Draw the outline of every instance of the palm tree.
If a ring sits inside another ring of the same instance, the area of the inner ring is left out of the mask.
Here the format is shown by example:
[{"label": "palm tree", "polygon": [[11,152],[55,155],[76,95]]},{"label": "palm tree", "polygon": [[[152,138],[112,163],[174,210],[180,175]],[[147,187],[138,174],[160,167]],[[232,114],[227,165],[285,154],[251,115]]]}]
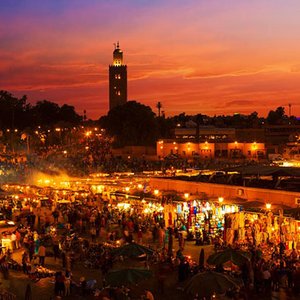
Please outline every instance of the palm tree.
[{"label": "palm tree", "polygon": [[158,110],[158,117],[160,117],[162,105],[161,102],[157,102],[156,107]]}]

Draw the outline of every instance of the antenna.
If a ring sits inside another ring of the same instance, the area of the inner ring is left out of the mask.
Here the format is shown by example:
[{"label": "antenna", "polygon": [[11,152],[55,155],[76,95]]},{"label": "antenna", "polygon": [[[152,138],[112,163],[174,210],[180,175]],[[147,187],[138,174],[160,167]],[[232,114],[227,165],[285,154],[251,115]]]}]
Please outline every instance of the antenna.
[{"label": "antenna", "polygon": [[291,108],[292,104],[288,104],[289,108],[289,117],[291,117]]}]

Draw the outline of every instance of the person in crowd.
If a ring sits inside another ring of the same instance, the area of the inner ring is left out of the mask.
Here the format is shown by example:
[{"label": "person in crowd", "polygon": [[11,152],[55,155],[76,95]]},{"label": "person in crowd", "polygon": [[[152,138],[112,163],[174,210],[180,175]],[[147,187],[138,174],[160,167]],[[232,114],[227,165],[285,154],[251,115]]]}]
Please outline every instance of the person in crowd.
[{"label": "person in crowd", "polygon": [[270,291],[271,285],[271,274],[267,266],[265,266],[263,271],[262,274],[263,282],[264,286],[264,290],[267,292]]},{"label": "person in crowd", "polygon": [[182,233],[180,232],[179,231],[178,238],[179,243],[179,247],[183,252],[184,248],[184,238]]},{"label": "person in crowd", "polygon": [[96,241],[96,229],[93,225],[90,230],[92,242],[95,243]]},{"label": "person in crowd", "polygon": [[55,261],[57,260],[58,257],[59,259],[59,252],[60,254],[59,245],[59,241],[57,237],[56,236],[52,238],[53,248],[53,253]]},{"label": "person in crowd", "polygon": [[42,243],[39,247],[38,252],[39,259],[39,263],[42,267],[43,266],[45,265],[46,249],[44,245]]},{"label": "person in crowd", "polygon": [[20,230],[16,230],[15,232],[16,236],[16,249],[19,249],[21,246],[21,235],[19,231]]},{"label": "person in crowd", "polygon": [[137,235],[138,243],[141,244],[142,244],[142,238],[143,236],[142,229],[139,227]]},{"label": "person in crowd", "polygon": [[15,232],[16,231],[12,232],[10,237],[13,250],[17,249],[17,245],[16,240],[17,238]]},{"label": "person in crowd", "polygon": [[54,210],[52,213],[53,219],[54,217],[54,222],[57,223],[58,223],[59,213],[59,211],[58,210]]},{"label": "person in crowd", "polygon": [[28,254],[25,250],[22,255],[22,266],[23,272],[24,274],[28,274],[28,270],[29,258]]},{"label": "person in crowd", "polygon": [[64,295],[66,296],[70,296],[71,294],[71,273],[67,271],[66,270],[65,279],[65,283],[64,281],[65,289],[65,293]]},{"label": "person in crowd", "polygon": [[80,279],[80,283],[81,295],[84,297],[86,295],[87,289],[87,282],[84,276],[83,275]]},{"label": "person in crowd", "polygon": [[35,257],[35,248],[34,241],[32,237],[33,236],[29,236],[28,242],[28,246],[29,256],[30,262],[35,259],[36,255]]}]

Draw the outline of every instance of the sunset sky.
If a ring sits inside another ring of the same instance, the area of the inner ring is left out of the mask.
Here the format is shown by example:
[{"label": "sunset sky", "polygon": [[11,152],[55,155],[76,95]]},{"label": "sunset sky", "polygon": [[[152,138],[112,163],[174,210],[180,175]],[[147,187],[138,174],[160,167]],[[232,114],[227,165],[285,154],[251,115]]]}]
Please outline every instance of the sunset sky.
[{"label": "sunset sky", "polygon": [[137,101],[150,106],[156,112],[155,104],[160,101],[167,116],[184,112],[188,114],[201,113],[211,115],[258,112],[262,116],[272,109],[283,105],[288,113],[288,104],[292,103],[292,113],[300,117],[300,0],[76,0],[0,0],[0,88],[19,96],[26,94],[32,103],[45,99],[61,104],[66,103],[75,106],[78,113],[82,114],[85,108],[89,118],[96,119],[108,112],[108,66],[112,61],[113,43],[119,40],[128,69],[128,99]]}]

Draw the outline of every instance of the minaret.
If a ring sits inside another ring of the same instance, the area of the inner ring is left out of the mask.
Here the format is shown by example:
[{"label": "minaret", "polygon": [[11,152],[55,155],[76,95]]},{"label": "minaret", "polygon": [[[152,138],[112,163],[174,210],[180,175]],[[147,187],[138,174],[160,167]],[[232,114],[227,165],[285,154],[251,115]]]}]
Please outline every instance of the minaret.
[{"label": "minaret", "polygon": [[120,49],[118,41],[116,45],[115,43],[115,48],[113,54],[113,64],[109,66],[109,108],[110,110],[115,107],[125,104],[127,101],[127,66],[123,64],[123,53]]}]

